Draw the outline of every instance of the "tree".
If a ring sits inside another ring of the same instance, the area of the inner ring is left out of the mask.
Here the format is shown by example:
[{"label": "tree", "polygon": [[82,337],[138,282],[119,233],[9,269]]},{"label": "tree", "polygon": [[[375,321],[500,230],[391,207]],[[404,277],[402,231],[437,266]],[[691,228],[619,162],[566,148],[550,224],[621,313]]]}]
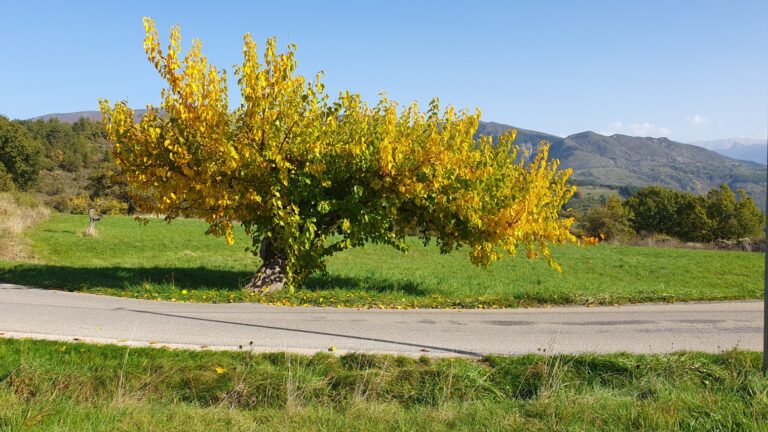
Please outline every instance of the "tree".
[{"label": "tree", "polygon": [[153,21],[145,18],[145,49],[149,59],[167,83],[160,109],[150,106],[138,124],[126,102],[99,101],[107,132],[114,145],[115,160],[135,193],[133,198],[140,210],[164,214],[168,221],[180,216],[203,218],[209,225],[207,233],[224,237],[230,245],[234,240],[233,225],[240,222],[253,240],[251,251],[260,255],[263,263],[248,288],[265,292],[300,283],[308,274],[323,269],[324,259],[333,253],[370,242],[387,244],[404,251],[406,234],[417,231],[425,242],[434,239],[443,254],[466,245],[472,262],[483,267],[499,259],[501,250],[514,255],[520,245],[526,249],[529,257],[544,256],[556,267],[547,244],[577,241],[568,231],[573,220],[560,218],[557,213],[575,189],[565,183],[571,171],[558,171],[558,162],[548,161],[546,145],[528,162],[519,157],[512,132],[495,141],[488,136],[473,140],[480,116],[448,107],[441,111],[435,98],[424,113],[414,103],[404,108],[383,96],[376,106],[368,106],[358,94],[343,92],[331,103],[318,74],[313,82],[296,73],[295,46],[290,45],[285,53],[277,53],[275,38],[267,40],[262,63],[250,34],[244,36],[244,62],[234,68],[242,96],[241,104],[230,113],[226,72],[210,65],[201,52],[201,42],[195,39],[185,57],[181,60],[179,28],[172,28],[168,50],[162,51]]},{"label": "tree", "polygon": [[759,237],[764,235],[764,229],[766,221],[765,215],[758,207],[754,201],[745,191],[741,189],[737,191],[737,201],[735,210],[737,222],[739,229],[739,237]]},{"label": "tree", "polygon": [[715,239],[736,239],[760,235],[765,222],[765,218],[753,201],[743,190],[738,190],[738,198],[727,185],[723,184],[720,188],[710,190],[707,195],[707,213],[712,223],[710,238]]},{"label": "tree", "polygon": [[673,229],[667,234],[685,241],[702,242],[709,242],[716,239],[712,237],[712,222],[707,214],[707,201],[705,197],[688,193],[678,193],[677,206],[674,216],[675,217]]},{"label": "tree", "polygon": [[765,222],[765,217],[749,196],[742,190],[738,190],[738,196],[724,183],[720,188],[713,188],[704,196],[672,190],[657,186],[642,188],[626,201],[626,205],[632,214],[631,222],[635,230],[641,232],[666,234],[687,241],[710,242],[718,239],[731,240],[760,235]]},{"label": "tree", "polygon": [[634,230],[639,233],[661,233],[670,235],[674,232],[676,227],[677,211],[681,197],[681,193],[673,190],[658,186],[651,186],[640,189],[636,192],[626,201],[626,205],[631,214],[631,222]]},{"label": "tree", "polygon": [[578,227],[584,231],[586,235],[594,237],[600,237],[609,240],[620,240],[625,239],[635,233],[630,227],[630,214],[618,196],[612,195],[606,199],[603,204],[592,207],[588,210],[582,216],[578,218]]},{"label": "tree", "polygon": [[41,168],[43,149],[42,145],[32,137],[22,125],[15,121],[11,121],[0,115],[0,177],[6,178],[0,182],[6,183],[9,177],[17,188],[27,189],[36,182]]}]

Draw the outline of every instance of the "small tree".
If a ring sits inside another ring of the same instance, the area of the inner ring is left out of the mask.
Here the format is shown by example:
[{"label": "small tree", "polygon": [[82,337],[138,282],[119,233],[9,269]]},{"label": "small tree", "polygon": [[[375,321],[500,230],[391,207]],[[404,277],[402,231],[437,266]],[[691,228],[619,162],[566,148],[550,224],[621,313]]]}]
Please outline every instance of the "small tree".
[{"label": "small tree", "polygon": [[649,186],[641,189],[635,192],[625,203],[631,215],[631,223],[634,230],[639,233],[661,233],[671,235],[677,229],[677,213],[682,194],[680,192],[659,186]]},{"label": "small tree", "polygon": [[739,197],[724,183],[720,188],[710,190],[707,195],[707,214],[712,221],[711,234],[712,239],[736,239],[761,235],[765,221],[765,217],[751,198],[742,190],[737,191]]},{"label": "small tree", "polygon": [[473,140],[480,115],[447,108],[441,111],[435,98],[424,113],[414,103],[402,109],[385,97],[371,108],[358,95],[346,92],[331,102],[318,75],[313,82],[295,73],[294,45],[278,55],[274,38],[267,41],[262,63],[250,34],[244,37],[244,62],[234,69],[243,95],[240,106],[229,112],[227,73],[209,64],[197,39],[182,60],[179,29],[173,27],[167,52],[161,49],[154,23],[145,17],[145,47],[149,60],[169,85],[163,90],[161,110],[151,106],[138,124],[126,102],[99,101],[108,135],[115,142],[114,157],[135,192],[133,200],[144,211],[160,213],[170,220],[182,215],[204,219],[209,225],[208,234],[224,236],[231,245],[233,224],[241,223],[253,240],[252,248],[264,261],[248,288],[265,292],[297,284],[312,272],[323,268],[324,259],[333,253],[369,242],[387,244],[404,251],[406,233],[418,232],[426,243],[433,238],[444,253],[469,245],[471,262],[484,267],[499,259],[501,250],[514,254],[523,245],[529,257],[545,256],[555,268],[547,243],[576,241],[569,231],[572,220],[559,218],[557,213],[575,189],[565,184],[571,171],[559,171],[557,162],[548,161],[546,145],[527,163],[512,144],[514,132],[495,140],[489,137]]},{"label": "small tree", "polygon": [[587,210],[578,220],[577,226],[587,235],[593,237],[600,237],[606,240],[623,240],[633,235],[634,231],[630,227],[630,213],[618,196],[613,195],[607,198],[604,203],[593,207]]},{"label": "small tree", "polygon": [[40,142],[36,141],[21,124],[16,121],[11,121],[0,115],[0,181],[2,189],[11,189],[10,180],[20,189],[27,189],[36,183],[42,164],[43,148]]}]

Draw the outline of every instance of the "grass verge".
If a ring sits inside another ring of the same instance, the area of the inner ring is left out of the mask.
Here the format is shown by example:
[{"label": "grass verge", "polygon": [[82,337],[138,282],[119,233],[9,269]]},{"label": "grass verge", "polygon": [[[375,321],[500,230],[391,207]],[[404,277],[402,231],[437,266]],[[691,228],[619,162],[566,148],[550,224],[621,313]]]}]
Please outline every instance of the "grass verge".
[{"label": "grass verge", "polygon": [[610,355],[487,357],[482,360],[411,358],[361,354],[301,356],[283,353],[259,354],[244,352],[198,352],[8,339],[0,341],[0,431],[44,430],[164,430],[168,431],[263,430],[607,430],[657,431],[662,430],[762,430],[768,422],[768,380],[760,373],[760,354],[734,351],[716,355],[695,353],[645,356],[624,354]]},{"label": "grass verge", "polygon": [[80,235],[88,222],[87,216],[57,215],[26,232],[36,257],[36,262],[0,261],[0,280],[36,286],[137,298],[200,302],[239,302],[258,301],[272,304],[376,308],[496,308],[564,304],[618,304],[622,303],[757,299],[762,297],[763,254],[753,253],[603,245],[592,247],[567,246],[554,248],[553,254],[563,267],[563,273],[557,273],[540,260],[530,261],[522,257],[505,259],[487,269],[472,267],[465,250],[441,256],[435,247],[421,245],[417,239],[410,240],[411,249],[407,256],[387,247],[372,245],[339,253],[328,259],[328,273],[310,277],[302,288],[263,299],[240,290],[258,266],[257,259],[242,250],[251,242],[241,231],[237,233],[235,246],[227,247],[223,240],[203,235],[206,225],[195,220],[177,220],[169,225],[156,220],[143,227],[128,217],[110,216],[97,223],[98,236],[91,238]]}]

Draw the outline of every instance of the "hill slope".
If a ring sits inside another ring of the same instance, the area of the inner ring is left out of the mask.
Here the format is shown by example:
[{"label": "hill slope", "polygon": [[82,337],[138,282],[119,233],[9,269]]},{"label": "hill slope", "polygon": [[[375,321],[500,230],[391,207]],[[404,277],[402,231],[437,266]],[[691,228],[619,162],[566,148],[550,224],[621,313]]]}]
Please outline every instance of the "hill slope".
[{"label": "hill slope", "polygon": [[[593,132],[583,132],[562,138],[540,132],[518,129],[518,144],[525,146],[531,145],[542,139],[551,142],[550,155],[560,160],[563,167],[574,169],[573,179],[579,183],[610,186],[636,186],[659,185],[687,191],[701,193],[725,183],[735,189],[744,188],[761,207],[765,209],[766,167],[757,163],[732,159],[701,147],[676,142],[665,138],[635,137],[623,135],[604,136]],[[496,123],[481,123],[477,134],[497,135],[513,127]]]},{"label": "hill slope", "polygon": [[[31,118],[30,120],[42,120],[46,121],[50,119],[57,119],[61,122],[70,124],[74,123],[81,118],[85,118],[92,121],[100,122],[102,117],[101,112],[99,111],[79,111],[81,112],[59,113],[53,113]],[[136,120],[146,112],[146,109],[136,109],[134,112],[134,116]]]}]

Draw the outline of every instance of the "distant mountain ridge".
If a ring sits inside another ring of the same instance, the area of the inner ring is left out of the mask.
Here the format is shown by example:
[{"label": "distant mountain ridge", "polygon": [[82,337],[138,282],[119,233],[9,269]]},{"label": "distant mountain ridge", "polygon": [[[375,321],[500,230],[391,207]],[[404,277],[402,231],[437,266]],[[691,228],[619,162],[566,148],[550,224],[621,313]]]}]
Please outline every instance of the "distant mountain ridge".
[{"label": "distant mountain ridge", "polygon": [[[572,179],[578,183],[600,185],[612,187],[660,185],[691,192],[703,193],[724,183],[735,189],[744,189],[752,196],[761,208],[765,209],[766,177],[766,166],[758,163],[734,159],[699,146],[676,142],[666,138],[638,137],[617,134],[608,136],[589,131],[562,137],[542,132],[529,130],[495,122],[480,122],[477,134],[496,136],[512,128],[517,129],[516,143],[525,148],[535,148],[541,140],[550,142],[550,157],[561,160],[561,167],[574,169]],[[82,117],[100,122],[101,114],[97,111],[83,111],[74,113],[50,114],[34,118],[44,120],[56,118],[63,122],[71,123]],[[143,114],[146,110],[136,110],[137,117]]]},{"label": "distant mountain ridge", "polygon": [[[80,112],[60,113],[53,113],[31,118],[28,120],[42,120],[46,121],[50,119],[57,119],[61,122],[70,124],[74,123],[81,118],[85,118],[92,121],[100,122],[102,118],[101,111],[78,111]],[[138,109],[134,111],[134,117],[138,119],[141,116],[146,112],[146,109]]]},{"label": "distant mountain ridge", "polygon": [[746,138],[731,138],[725,139],[693,142],[692,144],[709,149],[726,156],[736,159],[756,162],[764,164],[768,164],[768,143],[766,139]]},{"label": "distant mountain ridge", "polygon": [[[690,192],[703,193],[724,183],[735,189],[745,189],[762,209],[766,207],[766,166],[758,163],[733,159],[702,147],[676,142],[667,138],[635,137],[617,134],[608,136],[589,131],[571,135],[564,138],[549,134],[517,128],[518,132],[516,142],[522,146],[535,146],[541,139],[550,142],[550,156],[559,159],[562,167],[573,169],[572,179],[579,183],[615,187],[660,185]],[[477,135],[497,135],[514,127],[497,123],[481,122]]]}]

